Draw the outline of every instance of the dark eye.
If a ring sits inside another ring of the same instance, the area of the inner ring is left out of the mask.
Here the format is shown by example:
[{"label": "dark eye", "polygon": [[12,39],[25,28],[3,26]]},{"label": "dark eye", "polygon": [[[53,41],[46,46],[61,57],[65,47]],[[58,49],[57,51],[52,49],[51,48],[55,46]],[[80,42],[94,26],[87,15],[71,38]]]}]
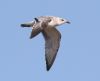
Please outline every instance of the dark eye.
[{"label": "dark eye", "polygon": [[61,21],[64,21],[64,19],[61,19]]}]

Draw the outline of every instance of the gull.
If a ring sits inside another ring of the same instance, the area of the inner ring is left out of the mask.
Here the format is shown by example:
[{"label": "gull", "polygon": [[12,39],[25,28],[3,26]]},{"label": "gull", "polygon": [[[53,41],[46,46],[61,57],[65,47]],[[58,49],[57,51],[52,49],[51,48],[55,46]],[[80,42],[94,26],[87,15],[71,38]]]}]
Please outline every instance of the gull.
[{"label": "gull", "polygon": [[66,19],[64,19],[59,17],[53,16],[39,16],[41,17],[34,18],[34,20],[33,21],[21,24],[21,27],[32,27],[32,31],[30,36],[30,40],[31,39],[40,33],[42,33],[43,36],[45,40],[45,53],[46,67],[47,71],[49,71],[54,62],[55,59],[60,45],[61,36],[60,32],[55,28],[58,26],[66,23],[70,24],[70,22]]}]

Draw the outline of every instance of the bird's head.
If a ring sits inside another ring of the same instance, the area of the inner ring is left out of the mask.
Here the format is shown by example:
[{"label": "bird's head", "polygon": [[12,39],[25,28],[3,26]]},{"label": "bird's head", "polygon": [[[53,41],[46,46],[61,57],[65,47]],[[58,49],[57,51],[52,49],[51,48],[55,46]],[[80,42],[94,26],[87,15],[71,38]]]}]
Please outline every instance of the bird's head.
[{"label": "bird's head", "polygon": [[49,23],[50,26],[58,26],[66,23],[70,24],[70,21],[69,20],[58,17],[53,17],[53,18]]}]

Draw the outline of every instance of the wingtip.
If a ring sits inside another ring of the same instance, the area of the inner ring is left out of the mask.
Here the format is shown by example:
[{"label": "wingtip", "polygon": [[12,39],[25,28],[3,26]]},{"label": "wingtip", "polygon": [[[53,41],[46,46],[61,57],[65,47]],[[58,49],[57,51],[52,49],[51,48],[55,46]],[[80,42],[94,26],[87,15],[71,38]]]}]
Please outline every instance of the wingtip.
[{"label": "wingtip", "polygon": [[52,65],[48,63],[47,59],[46,61],[46,70],[49,71]]},{"label": "wingtip", "polygon": [[20,24],[21,27],[24,27],[24,24]]},{"label": "wingtip", "polygon": [[46,70],[49,71],[51,67],[47,65]]},{"label": "wingtip", "polygon": [[34,18],[36,22],[38,22],[40,21],[36,18]]},{"label": "wingtip", "polygon": [[31,36],[28,38],[32,39],[34,37]]},{"label": "wingtip", "polygon": [[22,24],[19,26],[24,27],[31,27],[31,25],[29,24]]},{"label": "wingtip", "polygon": [[32,39],[32,37],[28,38],[31,39]]}]

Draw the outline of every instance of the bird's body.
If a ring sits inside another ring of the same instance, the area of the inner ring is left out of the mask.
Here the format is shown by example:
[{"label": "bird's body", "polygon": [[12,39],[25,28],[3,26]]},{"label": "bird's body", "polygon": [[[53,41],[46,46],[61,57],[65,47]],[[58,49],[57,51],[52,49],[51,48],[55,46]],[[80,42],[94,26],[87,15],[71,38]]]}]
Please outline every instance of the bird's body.
[{"label": "bird's body", "polygon": [[61,17],[49,16],[40,16],[42,17],[35,18],[34,17],[35,21],[33,21],[26,23],[20,25],[23,27],[32,27],[32,30],[30,38],[32,38],[39,34],[41,32],[42,33],[44,38],[46,42],[45,43],[45,57],[47,69],[47,72],[49,70],[54,62],[55,59],[60,45],[61,34],[60,33],[55,27],[65,23],[70,23],[68,20],[60,18]]}]

